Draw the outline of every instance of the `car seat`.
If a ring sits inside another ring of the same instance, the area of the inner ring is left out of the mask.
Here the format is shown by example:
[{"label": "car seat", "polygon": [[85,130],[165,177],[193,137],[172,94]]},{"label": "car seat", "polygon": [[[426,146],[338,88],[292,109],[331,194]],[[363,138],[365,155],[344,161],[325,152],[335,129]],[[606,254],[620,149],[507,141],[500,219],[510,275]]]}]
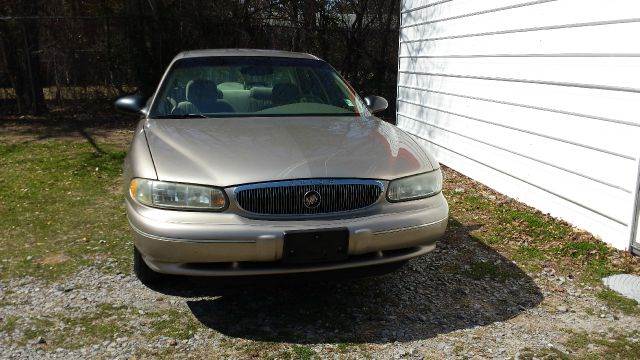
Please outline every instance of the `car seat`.
[{"label": "car seat", "polygon": [[176,107],[176,113],[182,114],[197,113],[233,113],[234,111],[233,107],[221,99],[222,95],[214,81],[201,79],[188,81],[185,92],[186,101],[180,102]]}]

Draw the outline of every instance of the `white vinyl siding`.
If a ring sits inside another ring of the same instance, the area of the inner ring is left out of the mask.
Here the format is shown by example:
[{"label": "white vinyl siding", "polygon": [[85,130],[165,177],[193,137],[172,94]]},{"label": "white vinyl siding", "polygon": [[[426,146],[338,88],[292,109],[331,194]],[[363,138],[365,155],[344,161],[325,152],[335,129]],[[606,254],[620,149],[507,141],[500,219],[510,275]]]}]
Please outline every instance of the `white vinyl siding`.
[{"label": "white vinyl siding", "polygon": [[401,16],[397,116],[398,126],[413,134],[443,163],[497,190],[592,232],[617,248],[627,249],[636,217],[635,213],[640,145],[640,0],[403,0]]}]

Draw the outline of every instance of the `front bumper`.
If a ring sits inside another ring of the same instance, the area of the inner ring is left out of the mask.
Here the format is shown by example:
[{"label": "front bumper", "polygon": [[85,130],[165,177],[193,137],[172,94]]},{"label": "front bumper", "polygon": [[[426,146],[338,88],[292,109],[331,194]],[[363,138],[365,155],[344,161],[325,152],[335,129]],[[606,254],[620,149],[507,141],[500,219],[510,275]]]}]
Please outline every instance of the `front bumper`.
[{"label": "front bumper", "polygon": [[[236,214],[169,211],[145,207],[130,200],[126,202],[129,221],[134,231],[136,246],[141,253],[146,264],[155,271],[162,273],[186,275],[222,276],[280,274],[334,270],[398,262],[427,253],[435,248],[435,241],[444,234],[448,220],[448,206],[443,194],[422,200],[419,209],[336,220],[324,220],[276,221],[249,219]],[[285,231],[329,229],[330,228],[349,228],[349,260],[342,262],[290,266],[281,263]]]}]

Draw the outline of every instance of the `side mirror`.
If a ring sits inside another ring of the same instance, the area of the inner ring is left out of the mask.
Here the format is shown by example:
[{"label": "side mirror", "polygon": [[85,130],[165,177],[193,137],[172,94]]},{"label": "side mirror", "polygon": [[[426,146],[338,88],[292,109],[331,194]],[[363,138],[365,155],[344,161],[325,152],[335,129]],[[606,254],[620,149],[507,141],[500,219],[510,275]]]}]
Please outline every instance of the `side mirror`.
[{"label": "side mirror", "polygon": [[388,102],[385,98],[378,96],[366,96],[364,99],[366,105],[369,110],[373,113],[375,113],[383,111],[387,109],[388,107]]},{"label": "side mirror", "polygon": [[140,95],[128,95],[117,99],[114,104],[115,108],[120,111],[130,113],[146,114],[146,105],[147,99]]}]

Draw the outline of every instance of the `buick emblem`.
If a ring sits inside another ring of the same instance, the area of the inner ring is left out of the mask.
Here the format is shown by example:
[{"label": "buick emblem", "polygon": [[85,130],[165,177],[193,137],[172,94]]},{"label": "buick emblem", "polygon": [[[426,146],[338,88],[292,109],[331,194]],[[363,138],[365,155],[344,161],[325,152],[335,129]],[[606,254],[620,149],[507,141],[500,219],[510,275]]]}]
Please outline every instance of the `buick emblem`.
[{"label": "buick emblem", "polygon": [[313,209],[318,207],[319,206],[321,202],[321,198],[320,194],[316,191],[315,190],[311,190],[307,192],[306,192],[304,196],[304,206],[309,209]]}]

